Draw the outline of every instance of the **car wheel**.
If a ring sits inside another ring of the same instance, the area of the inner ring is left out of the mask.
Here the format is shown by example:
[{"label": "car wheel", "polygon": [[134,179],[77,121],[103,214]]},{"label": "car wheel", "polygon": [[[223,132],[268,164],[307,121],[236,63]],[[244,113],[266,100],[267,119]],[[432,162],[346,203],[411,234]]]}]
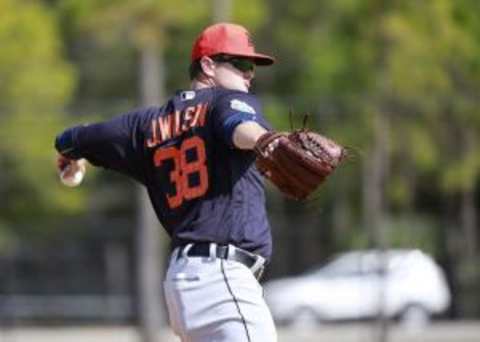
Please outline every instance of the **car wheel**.
[{"label": "car wheel", "polygon": [[414,305],[410,305],[406,307],[401,316],[400,319],[401,324],[405,326],[414,328],[419,327],[423,327],[429,323],[431,318],[428,310],[421,305],[415,304]]},{"label": "car wheel", "polygon": [[318,316],[312,309],[308,308],[302,308],[295,311],[295,315],[291,318],[290,323],[290,325],[296,328],[309,328],[317,326],[320,322],[320,320]]}]

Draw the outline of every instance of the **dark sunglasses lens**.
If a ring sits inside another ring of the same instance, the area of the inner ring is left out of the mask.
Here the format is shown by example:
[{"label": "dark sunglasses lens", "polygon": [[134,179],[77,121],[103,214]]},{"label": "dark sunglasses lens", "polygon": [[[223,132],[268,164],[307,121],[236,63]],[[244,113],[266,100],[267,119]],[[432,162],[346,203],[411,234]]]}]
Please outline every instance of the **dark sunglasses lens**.
[{"label": "dark sunglasses lens", "polygon": [[252,71],[255,69],[255,65],[254,62],[248,59],[232,59],[228,62],[230,63],[237,69],[243,72]]}]

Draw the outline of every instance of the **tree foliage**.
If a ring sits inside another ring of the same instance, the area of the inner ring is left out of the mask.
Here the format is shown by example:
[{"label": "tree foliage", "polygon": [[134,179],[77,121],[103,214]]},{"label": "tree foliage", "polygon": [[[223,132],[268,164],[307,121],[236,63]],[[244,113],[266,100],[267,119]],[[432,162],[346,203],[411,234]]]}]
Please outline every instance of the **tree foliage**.
[{"label": "tree foliage", "polygon": [[52,220],[53,215],[75,211],[82,206],[83,192],[69,193],[58,184],[54,169],[53,137],[66,122],[63,111],[70,98],[75,83],[75,72],[71,65],[65,61],[55,16],[52,12],[37,2],[26,1],[0,0],[0,92],[1,111],[0,116],[0,162],[2,166],[2,184],[0,190],[2,201],[1,216],[8,226],[21,222],[38,222],[41,218]]}]

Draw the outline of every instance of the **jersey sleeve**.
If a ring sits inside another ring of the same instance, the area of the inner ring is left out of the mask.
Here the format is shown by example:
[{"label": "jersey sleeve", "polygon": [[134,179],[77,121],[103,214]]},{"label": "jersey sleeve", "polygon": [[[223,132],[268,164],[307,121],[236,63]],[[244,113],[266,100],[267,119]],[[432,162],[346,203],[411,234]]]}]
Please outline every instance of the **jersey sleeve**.
[{"label": "jersey sleeve", "polygon": [[248,93],[238,92],[231,93],[219,96],[214,107],[213,117],[214,119],[214,128],[215,134],[223,140],[229,147],[234,147],[233,140],[233,133],[236,127],[240,124],[247,121],[252,121],[256,122],[267,130],[271,130],[271,126],[265,118],[260,104],[254,95]]},{"label": "jersey sleeve", "polygon": [[146,111],[135,111],[116,117],[109,121],[72,127],[67,129],[56,137],[55,144],[57,151],[68,158],[75,159],[85,158],[93,165],[116,171],[132,177],[142,183],[145,183],[145,179],[143,167],[143,147],[142,126],[145,121]]}]

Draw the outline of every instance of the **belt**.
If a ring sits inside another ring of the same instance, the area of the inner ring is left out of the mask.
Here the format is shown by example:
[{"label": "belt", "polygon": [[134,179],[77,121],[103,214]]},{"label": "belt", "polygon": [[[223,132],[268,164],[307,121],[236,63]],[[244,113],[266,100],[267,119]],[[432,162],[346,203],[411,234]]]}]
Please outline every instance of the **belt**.
[{"label": "belt", "polygon": [[181,258],[182,256],[220,258],[220,259],[237,261],[249,268],[257,279],[260,279],[264,271],[265,259],[259,255],[251,253],[243,249],[230,245],[218,245],[214,243],[201,242],[199,243],[188,244],[180,247],[177,254],[177,259]]}]

